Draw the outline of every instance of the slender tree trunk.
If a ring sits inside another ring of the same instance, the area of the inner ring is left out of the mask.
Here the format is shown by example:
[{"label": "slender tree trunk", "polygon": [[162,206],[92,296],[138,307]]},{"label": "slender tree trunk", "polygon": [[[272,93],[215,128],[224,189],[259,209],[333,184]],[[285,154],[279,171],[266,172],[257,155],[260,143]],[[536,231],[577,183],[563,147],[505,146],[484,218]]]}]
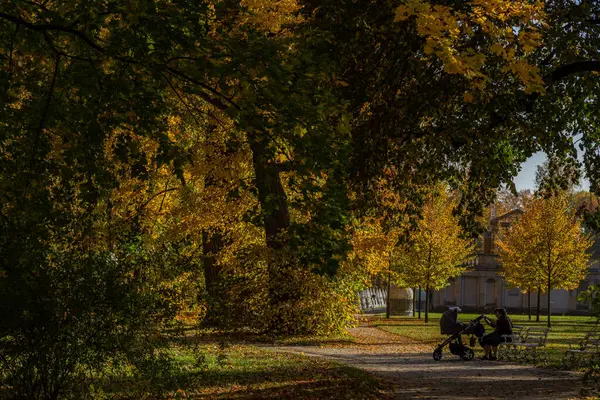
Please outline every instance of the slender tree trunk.
[{"label": "slender tree trunk", "polygon": [[425,323],[428,323],[428,313],[429,301],[428,290],[428,286],[426,286],[425,289],[425,315],[424,319]]},{"label": "slender tree trunk", "polygon": [[538,287],[537,298],[537,303],[536,318],[536,322],[539,322],[540,318],[541,300],[541,287]]},{"label": "slender tree trunk", "polygon": [[529,289],[528,292],[528,319],[531,320],[531,293]]},{"label": "slender tree trunk", "polygon": [[421,319],[421,310],[422,292],[420,285],[418,288],[418,319]]},{"label": "slender tree trunk", "polygon": [[547,326],[550,327],[551,327],[551,286],[550,279],[548,279],[547,290],[547,299],[548,313]]},{"label": "slender tree trunk", "polygon": [[223,246],[222,236],[218,234],[209,235],[208,231],[202,231],[203,260],[203,266],[207,299],[207,310],[205,320],[208,325],[218,325],[223,322],[222,319],[225,315],[224,302],[225,304],[224,293],[220,290],[221,276],[221,269],[216,262],[216,256]]},{"label": "slender tree trunk", "polygon": [[417,287],[413,288],[413,316],[414,318],[417,309]]},{"label": "slender tree trunk", "polygon": [[390,301],[391,281],[391,260],[388,266],[387,288],[386,301],[386,318],[389,319],[390,317]]}]

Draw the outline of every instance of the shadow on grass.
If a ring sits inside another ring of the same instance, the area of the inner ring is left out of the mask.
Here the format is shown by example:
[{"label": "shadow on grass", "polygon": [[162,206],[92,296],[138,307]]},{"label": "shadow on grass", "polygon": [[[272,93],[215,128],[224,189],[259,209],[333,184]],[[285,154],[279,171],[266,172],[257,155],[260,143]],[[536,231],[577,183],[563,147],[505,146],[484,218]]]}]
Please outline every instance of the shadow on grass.
[{"label": "shadow on grass", "polygon": [[329,380],[331,381],[303,382],[295,382],[266,388],[254,387],[237,388],[228,392],[224,392],[217,390],[204,393],[194,397],[196,399],[241,399],[245,400],[272,399],[347,399],[351,398],[372,399],[385,399],[384,395],[365,388],[366,390],[352,394],[348,393],[345,389],[348,382],[344,380]]},{"label": "shadow on grass", "polygon": [[156,398],[173,398],[168,395],[182,390],[193,399],[212,399],[216,398],[235,399],[258,399],[266,398],[313,399],[321,398],[334,399],[355,399],[381,398],[377,379],[354,368],[329,362],[298,357],[290,355],[280,358],[273,354],[260,351],[250,352],[245,361],[241,359],[246,356],[244,352],[235,355],[235,359],[231,363],[218,367],[196,370],[178,371],[169,376],[155,377],[146,382],[130,377],[114,377],[103,380],[100,384],[105,393],[121,398],[136,398],[143,393],[149,393]]}]

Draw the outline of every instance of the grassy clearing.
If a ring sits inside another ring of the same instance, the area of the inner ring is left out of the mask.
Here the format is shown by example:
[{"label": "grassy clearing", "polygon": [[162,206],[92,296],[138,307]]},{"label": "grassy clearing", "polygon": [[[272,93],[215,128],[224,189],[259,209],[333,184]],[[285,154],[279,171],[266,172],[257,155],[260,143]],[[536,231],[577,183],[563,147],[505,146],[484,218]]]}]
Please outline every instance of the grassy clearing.
[{"label": "grassy clearing", "polygon": [[[315,399],[319,398],[336,399],[387,399],[386,384],[383,380],[355,368],[332,362],[300,355],[274,352],[260,346],[244,343],[247,337],[243,336],[228,337],[221,335],[210,335],[186,338],[185,343],[174,343],[171,349],[176,361],[169,369],[168,374],[157,374],[147,383],[131,377],[124,379],[112,379],[102,387],[103,397],[109,399],[140,399],[144,398],[187,399]],[[295,340],[279,340],[288,343],[327,343],[332,338],[311,337]],[[339,340],[347,338],[343,335]]]},{"label": "grassy clearing", "polygon": [[[595,318],[584,316],[551,316],[552,329],[548,336],[547,349],[551,366],[559,366],[560,362],[569,343],[575,344],[583,338],[585,334],[591,330],[598,329]],[[434,345],[445,338],[439,331],[439,320],[442,313],[430,313],[430,322],[426,325],[423,320],[412,317],[395,317],[388,320],[381,318],[375,319],[370,323],[385,331]],[[531,321],[527,315],[510,315],[514,325],[538,326],[546,327],[547,323],[546,317],[541,317],[539,322],[535,322],[535,315]],[[459,320],[466,322],[477,317],[480,314],[470,314],[464,313],[459,315]],[[486,326],[486,333],[490,332],[492,328]]]}]

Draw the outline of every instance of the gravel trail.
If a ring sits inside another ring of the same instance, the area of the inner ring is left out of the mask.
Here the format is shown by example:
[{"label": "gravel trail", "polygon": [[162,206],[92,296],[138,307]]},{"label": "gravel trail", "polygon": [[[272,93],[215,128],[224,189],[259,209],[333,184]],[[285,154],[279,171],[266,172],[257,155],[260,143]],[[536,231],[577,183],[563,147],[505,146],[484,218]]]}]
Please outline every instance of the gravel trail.
[{"label": "gravel trail", "polygon": [[561,399],[577,399],[581,376],[577,373],[537,368],[532,366],[505,362],[474,360],[464,361],[444,350],[444,357],[438,363],[432,359],[433,346],[424,344],[388,333],[373,327],[364,326],[349,330],[356,339],[356,343],[348,343],[319,346],[274,346],[273,350],[278,351],[298,353],[308,356],[320,357],[343,363],[392,379],[393,383],[393,398],[402,399]]}]

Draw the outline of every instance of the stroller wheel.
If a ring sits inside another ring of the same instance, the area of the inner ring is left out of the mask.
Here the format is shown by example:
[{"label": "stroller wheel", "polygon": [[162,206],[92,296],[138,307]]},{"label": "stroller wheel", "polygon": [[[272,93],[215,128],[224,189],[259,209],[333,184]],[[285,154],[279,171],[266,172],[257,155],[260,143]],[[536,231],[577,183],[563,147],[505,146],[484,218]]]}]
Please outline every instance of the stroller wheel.
[{"label": "stroller wheel", "polygon": [[471,349],[466,347],[463,352],[461,356],[462,359],[465,360],[469,361],[473,359],[474,357],[474,351]]},{"label": "stroller wheel", "polygon": [[440,361],[442,357],[442,349],[440,348],[436,348],[433,353],[433,359],[436,361]]}]

